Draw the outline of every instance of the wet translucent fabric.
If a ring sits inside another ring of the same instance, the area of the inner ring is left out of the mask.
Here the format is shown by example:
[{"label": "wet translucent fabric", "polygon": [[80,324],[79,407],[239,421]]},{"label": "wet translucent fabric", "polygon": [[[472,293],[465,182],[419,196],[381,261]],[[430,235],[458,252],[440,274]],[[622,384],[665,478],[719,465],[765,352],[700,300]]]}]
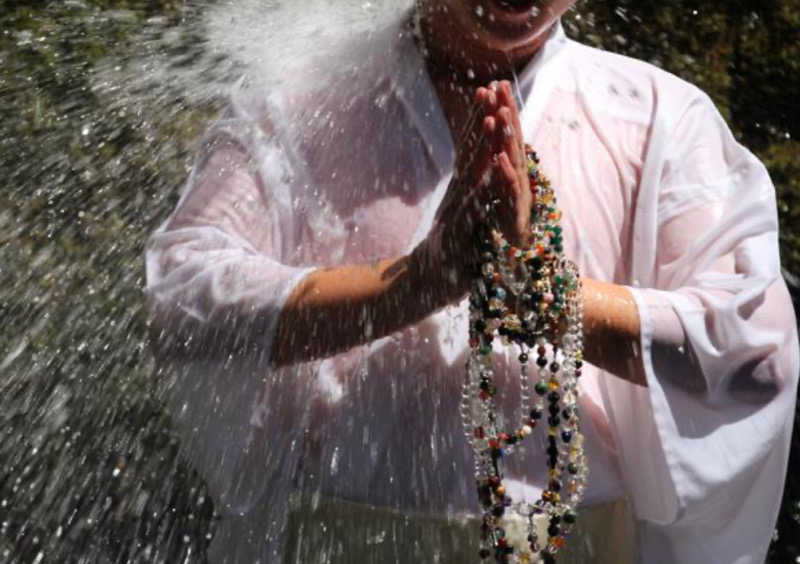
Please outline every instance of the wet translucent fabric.
[{"label": "wet translucent fabric", "polygon": [[[454,145],[410,27],[402,20],[292,77],[279,88],[252,81],[236,87],[229,115],[210,130],[176,211],[151,239],[147,254],[148,291],[162,349],[162,373],[173,382],[169,400],[188,457],[207,480],[224,515],[211,549],[211,560],[280,562],[286,538],[288,508],[313,507],[322,499],[367,504],[409,515],[452,517],[472,513],[477,506],[472,464],[457,410],[467,351],[467,303],[443,309],[415,326],[328,359],[275,370],[268,363],[277,317],[292,289],[314,268],[366,262],[407,253],[424,238],[452,171]],[[632,507],[640,562],[762,562],[779,506],[788,455],[798,369],[796,324],[779,268],[775,192],[763,166],[734,139],[708,97],[694,87],[650,65],[575,44],[558,28],[518,79],[524,133],[537,150],[564,212],[565,250],[585,276],[632,287],[642,322],[641,350],[632,362],[642,362],[649,386],[640,388],[591,366],[585,370],[581,405],[591,470],[586,505],[626,498]],[[511,495],[535,499],[546,481],[545,436],[539,431],[526,450],[509,459]],[[504,375],[503,411],[516,418],[514,352],[497,350],[497,371]],[[413,552],[397,546],[398,562]]]}]

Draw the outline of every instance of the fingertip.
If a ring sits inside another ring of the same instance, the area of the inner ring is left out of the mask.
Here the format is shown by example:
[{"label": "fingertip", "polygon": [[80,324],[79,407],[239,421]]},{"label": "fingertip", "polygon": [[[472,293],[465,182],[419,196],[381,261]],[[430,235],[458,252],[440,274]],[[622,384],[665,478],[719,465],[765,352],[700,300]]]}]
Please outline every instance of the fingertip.
[{"label": "fingertip", "polygon": [[488,116],[484,118],[483,125],[484,132],[488,135],[494,134],[496,127],[496,119],[492,116]]}]

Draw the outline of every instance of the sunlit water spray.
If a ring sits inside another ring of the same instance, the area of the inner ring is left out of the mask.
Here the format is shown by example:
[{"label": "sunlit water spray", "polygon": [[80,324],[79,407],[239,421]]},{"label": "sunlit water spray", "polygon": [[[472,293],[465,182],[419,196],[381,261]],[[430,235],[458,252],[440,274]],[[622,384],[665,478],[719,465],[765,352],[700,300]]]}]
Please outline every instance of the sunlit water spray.
[{"label": "sunlit water spray", "polygon": [[266,84],[285,85],[298,69],[313,64],[352,33],[369,33],[399,7],[391,2],[290,2],[165,3],[157,9],[105,10],[79,0],[36,10],[3,9],[0,42],[0,172],[5,188],[0,198],[0,314],[5,326],[0,339],[0,562],[121,561],[179,562],[203,552],[214,531],[214,510],[203,483],[182,461],[162,403],[163,385],[153,376],[154,364],[148,345],[142,258],[147,237],[173,209],[192,162],[199,137],[225,106],[229,87],[243,75],[258,76]]},{"label": "sunlit water spray", "polygon": [[164,386],[154,373],[143,293],[144,280],[143,255],[146,238],[173,210],[202,134],[224,108],[229,87],[245,75],[268,87],[292,89],[306,70],[329,76],[340,68],[326,63],[331,52],[356,37],[376,31],[410,4],[391,0],[326,2],[321,0],[183,2],[127,2],[133,9],[100,9],[111,2],[72,0],[34,9],[5,5],[0,13],[0,169],[4,189],[0,195],[0,353],[0,562],[191,562],[204,552],[215,531],[215,511],[203,481],[179,457],[179,445],[163,406]]}]

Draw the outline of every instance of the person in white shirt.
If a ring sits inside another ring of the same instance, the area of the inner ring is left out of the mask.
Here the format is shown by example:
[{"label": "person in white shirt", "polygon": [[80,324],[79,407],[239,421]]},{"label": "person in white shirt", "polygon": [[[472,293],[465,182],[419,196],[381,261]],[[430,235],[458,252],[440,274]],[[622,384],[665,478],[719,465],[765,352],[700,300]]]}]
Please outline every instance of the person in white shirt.
[{"label": "person in white shirt", "polygon": [[[208,556],[212,562],[454,562],[477,557],[478,527],[468,518],[478,510],[469,451],[457,412],[468,347],[466,303],[479,203],[499,197],[498,219],[507,239],[524,232],[531,203],[521,165],[523,141],[532,144],[555,188],[563,215],[565,253],[581,269],[587,366],[581,381],[581,407],[590,471],[582,528],[572,538],[562,561],[719,562],[742,564],[764,561],[780,501],[792,428],[798,370],[797,327],[779,265],[775,192],[763,165],[735,140],[707,96],[695,87],[648,64],[581,45],[565,37],[558,20],[572,1],[420,0],[392,24],[331,54],[328,68],[315,63],[278,89],[253,83],[235,89],[229,114],[212,126],[176,211],[151,238],[147,253],[147,286],[161,369],[173,382],[169,399],[187,456],[205,476],[223,517]],[[540,432],[529,449],[515,456],[508,468],[515,497],[536,500],[547,478]],[[511,132],[501,142],[487,142],[498,129]],[[516,399],[509,392],[504,409],[513,411]],[[489,187],[480,184],[485,172],[494,175]],[[513,366],[511,352],[497,369]]]}]

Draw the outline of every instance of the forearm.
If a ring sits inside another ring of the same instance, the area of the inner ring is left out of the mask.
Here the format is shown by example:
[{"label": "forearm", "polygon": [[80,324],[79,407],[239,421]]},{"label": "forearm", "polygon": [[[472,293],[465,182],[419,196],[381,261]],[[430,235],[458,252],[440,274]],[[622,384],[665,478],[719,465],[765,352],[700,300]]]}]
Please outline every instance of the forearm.
[{"label": "forearm", "polygon": [[585,360],[615,375],[638,385],[647,386],[642,365],[640,346],[640,323],[638,310],[633,296],[624,286],[583,278],[584,320],[584,340]]},{"label": "forearm", "polygon": [[441,271],[431,267],[420,250],[408,255],[379,261],[370,265],[353,265],[317,270],[308,275],[292,292],[279,316],[271,356],[272,362],[278,365],[326,357],[385,336],[423,319],[458,297],[453,285],[442,277]]}]

